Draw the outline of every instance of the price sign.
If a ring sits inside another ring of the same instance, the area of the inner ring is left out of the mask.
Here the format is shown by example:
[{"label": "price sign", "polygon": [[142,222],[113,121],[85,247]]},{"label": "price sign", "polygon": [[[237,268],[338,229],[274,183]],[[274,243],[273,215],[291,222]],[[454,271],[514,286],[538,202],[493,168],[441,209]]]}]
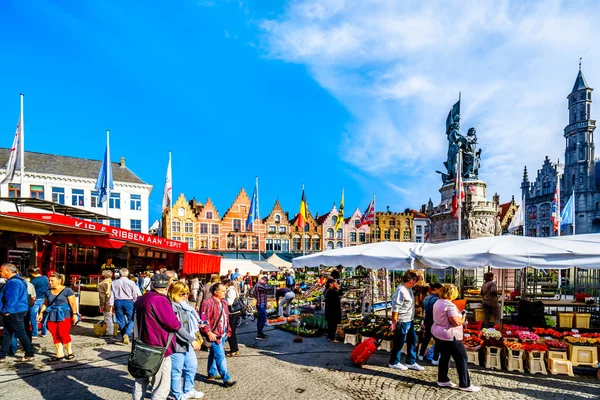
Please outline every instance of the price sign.
[{"label": "price sign", "polygon": [[468,334],[464,334],[464,337],[468,337],[467,338],[471,336],[471,335],[467,333]]},{"label": "price sign", "polygon": [[572,329],[570,330],[574,333],[579,333],[578,329]]},{"label": "price sign", "polygon": [[549,336],[545,336],[544,339],[549,340],[551,340],[551,337]]},{"label": "price sign", "polygon": [[578,334],[571,335],[575,338],[579,338],[581,336],[579,334]]},{"label": "price sign", "polygon": [[506,331],[506,334],[509,335],[513,332],[510,331]]}]

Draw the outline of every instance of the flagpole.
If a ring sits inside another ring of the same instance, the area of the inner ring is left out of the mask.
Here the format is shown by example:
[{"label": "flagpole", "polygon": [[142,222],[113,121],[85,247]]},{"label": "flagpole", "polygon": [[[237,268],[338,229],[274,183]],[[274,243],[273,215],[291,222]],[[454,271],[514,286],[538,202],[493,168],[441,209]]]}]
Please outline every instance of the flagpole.
[{"label": "flagpole", "polygon": [[[461,168],[462,164],[462,150],[459,150],[458,153],[456,170],[457,176],[457,182],[459,183],[458,192],[455,196],[458,196],[458,238],[459,242],[461,240],[462,216],[462,200],[461,196],[462,190],[462,172]],[[460,93],[459,96],[460,99]]]},{"label": "flagpole", "polygon": [[[108,217],[109,210],[110,194],[108,187],[109,185],[108,178],[109,180],[109,174],[111,166],[110,158],[109,139],[110,132],[107,128],[106,132],[107,148],[107,160],[105,168],[106,183],[107,187],[105,206],[105,215]],[[110,224],[109,220],[107,219],[105,223]]]},{"label": "flagpole", "polygon": [[[302,252],[303,256],[305,255],[306,245],[305,247],[304,228],[306,225],[306,221],[304,221],[304,225],[302,228],[301,236],[301,240]],[[304,202],[304,205],[306,211],[307,209],[306,204],[304,196],[304,184],[302,184],[302,200],[300,201]],[[301,209],[300,212],[302,211]],[[301,212],[300,215],[301,217]]]},{"label": "flagpole", "polygon": [[[557,236],[561,237],[561,227],[560,214],[561,216],[560,201],[560,173],[557,173],[557,196],[556,194],[557,202],[557,210],[556,212],[558,221],[558,225]],[[557,163],[557,171],[558,169],[558,165],[561,163]]]},{"label": "flagpole", "polygon": [[258,181],[258,176],[256,176],[256,184],[255,182],[256,188],[256,211],[258,218],[258,223],[257,227],[258,233],[258,259],[260,262],[261,258],[261,251],[260,247],[261,243],[260,238],[261,238],[260,231],[260,223],[259,202]]},{"label": "flagpole", "polygon": [[[373,197],[373,207],[374,223],[374,227],[377,228],[378,223],[377,225],[376,208],[376,196],[374,192]],[[377,237],[376,233],[378,232],[376,228],[375,230],[374,238],[375,244],[377,241]]]},{"label": "flagpole", "polygon": [[[21,110],[20,123],[21,127],[20,150],[21,156],[20,165],[20,197],[24,197],[24,160],[25,156],[24,149],[24,94],[20,93],[20,106]],[[23,207],[21,211],[25,208]]]},{"label": "flagpole", "polygon": [[575,194],[574,189],[572,192],[573,205],[572,203],[572,226],[573,230],[572,234],[574,235],[576,234],[575,229],[576,224],[575,219],[575,212],[576,200],[574,196]]},{"label": "flagpole", "polygon": [[172,240],[172,229],[173,203],[173,192],[172,187],[173,189],[172,172],[171,151],[169,151],[169,161],[170,175],[169,180],[170,178],[171,193],[169,197],[170,202],[169,207],[169,239]]}]

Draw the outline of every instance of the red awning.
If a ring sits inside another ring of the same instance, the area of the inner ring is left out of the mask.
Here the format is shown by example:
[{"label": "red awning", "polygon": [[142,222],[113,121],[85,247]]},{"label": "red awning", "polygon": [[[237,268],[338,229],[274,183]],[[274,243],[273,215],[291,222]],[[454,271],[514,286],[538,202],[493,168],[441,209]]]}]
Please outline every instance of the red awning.
[{"label": "red awning", "polygon": [[184,255],[183,274],[191,275],[192,274],[218,274],[220,270],[221,257],[219,256],[190,252],[185,252]]},{"label": "red awning", "polygon": [[108,236],[92,235],[73,235],[63,234],[59,235],[45,236],[44,239],[54,243],[61,243],[76,244],[84,246],[93,246],[112,249],[121,249],[127,242],[109,238]]}]

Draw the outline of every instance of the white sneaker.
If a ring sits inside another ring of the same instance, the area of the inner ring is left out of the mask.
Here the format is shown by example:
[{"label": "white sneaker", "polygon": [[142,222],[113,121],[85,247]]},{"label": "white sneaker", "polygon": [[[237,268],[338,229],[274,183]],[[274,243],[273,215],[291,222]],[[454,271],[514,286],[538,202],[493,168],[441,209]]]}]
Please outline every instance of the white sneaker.
[{"label": "white sneaker", "polygon": [[450,381],[446,382],[437,382],[437,385],[441,387],[447,387],[454,388],[458,386],[454,383]]},{"label": "white sneaker", "polygon": [[424,369],[425,368],[421,366],[416,363],[410,365],[406,365],[407,368],[410,369],[419,371],[423,371]]},{"label": "white sneaker", "polygon": [[407,370],[408,368],[408,367],[398,362],[399,363],[393,364],[388,364],[388,367],[391,368],[401,370]]},{"label": "white sneaker", "polygon": [[437,366],[439,365],[439,361],[437,360],[433,360],[431,361],[432,365]]},{"label": "white sneaker", "polygon": [[460,390],[468,392],[479,392],[481,389],[481,387],[471,385],[471,386],[465,388],[461,387],[459,387]]},{"label": "white sneaker", "polygon": [[199,391],[193,390],[189,392],[184,394],[182,398],[185,399],[199,399],[204,397],[204,393]]},{"label": "white sneaker", "polygon": [[423,361],[423,356],[418,356],[418,360],[421,361]]}]

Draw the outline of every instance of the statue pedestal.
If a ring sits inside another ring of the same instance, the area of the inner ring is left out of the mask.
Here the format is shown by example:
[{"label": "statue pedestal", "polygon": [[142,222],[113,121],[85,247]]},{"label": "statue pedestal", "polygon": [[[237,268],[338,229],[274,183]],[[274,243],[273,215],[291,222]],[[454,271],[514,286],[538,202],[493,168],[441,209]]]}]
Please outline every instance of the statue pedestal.
[{"label": "statue pedestal", "polygon": [[[486,190],[487,186],[485,182],[480,180],[465,180],[463,183],[465,194],[462,210],[462,217],[461,239],[494,236],[500,233],[497,221],[498,209],[498,205],[486,199]],[[431,217],[432,229],[432,242],[436,243],[449,241],[458,239],[458,219],[451,214],[454,186],[451,182],[443,186],[440,190],[441,196],[441,201],[438,206],[434,207]]]}]

